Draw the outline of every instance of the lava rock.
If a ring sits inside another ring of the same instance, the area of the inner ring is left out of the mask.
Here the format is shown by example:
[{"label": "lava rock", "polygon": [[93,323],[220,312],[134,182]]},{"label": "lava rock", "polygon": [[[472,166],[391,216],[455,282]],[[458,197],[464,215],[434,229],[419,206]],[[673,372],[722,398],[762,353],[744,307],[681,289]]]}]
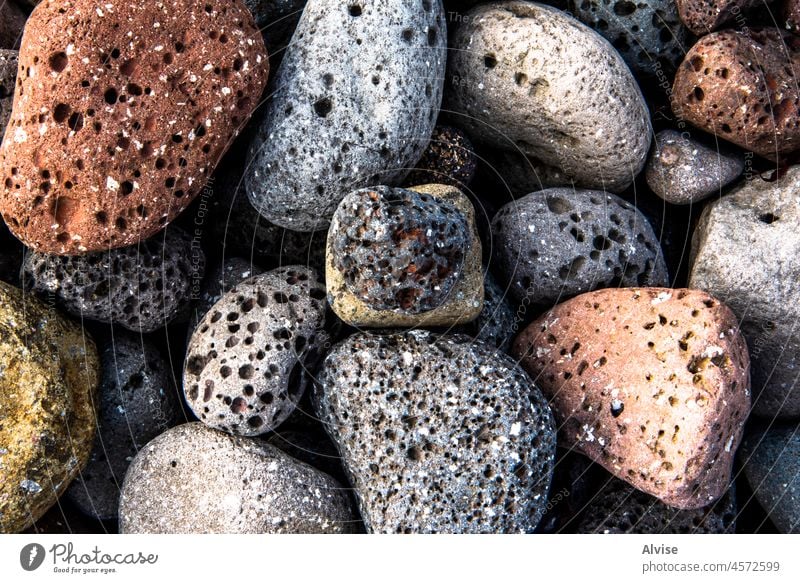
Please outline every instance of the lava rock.
[{"label": "lava rock", "polygon": [[564,188],[553,188],[530,194],[501,208],[492,221],[492,235],[495,243],[493,265],[516,302],[542,306],[550,306],[568,297],[603,287],[634,286],[668,286],[669,280],[666,265],[657,237],[648,221],[637,208],[613,194]]},{"label": "lava rock", "polygon": [[770,4],[773,0],[675,0],[679,16],[684,23],[694,34],[701,36],[709,33],[727,23],[736,19],[743,18],[745,13],[758,7],[768,10],[765,5]]},{"label": "lava rock", "polygon": [[714,150],[674,130],[665,130],[656,135],[655,148],[651,154],[646,167],[646,176],[647,184],[653,192],[666,201],[673,204],[690,204],[698,202],[714,194],[719,194],[724,187],[739,177],[744,169],[744,160],[741,155],[724,149]]},{"label": "lava rock", "polygon": [[184,370],[184,388],[189,406],[202,421],[211,427],[232,433],[250,436],[266,433],[280,425],[294,409],[304,392],[308,374],[307,368],[313,364],[327,337],[324,332],[325,314],[325,290],[313,271],[301,266],[288,266],[250,278],[229,289],[200,321],[189,343]]},{"label": "lava rock", "polygon": [[211,429],[200,423],[189,423],[170,429],[155,439],[139,452],[126,475],[120,502],[120,532],[128,534],[189,533],[261,534],[268,533],[344,533],[353,531],[356,520],[349,500],[341,485],[329,476],[288,456],[280,450],[262,441],[233,436]]},{"label": "lava rock", "polygon": [[746,435],[739,452],[745,475],[756,498],[777,528],[783,533],[800,533],[800,430],[794,425],[777,425],[767,430],[756,430]]},{"label": "lava rock", "polygon": [[800,168],[794,167],[776,181],[768,182],[757,176],[734,191],[709,205],[701,217],[694,234],[689,279],[689,287],[702,289],[726,302],[738,317],[742,331],[748,342],[752,364],[752,383],[754,391],[754,414],[770,418],[800,418],[800,334],[795,323],[800,316],[800,291],[792,283],[800,279],[800,237],[797,226],[800,221],[800,201],[796,198],[800,184]]},{"label": "lava rock", "polygon": [[19,47],[20,41],[27,18],[24,12],[12,1],[7,0],[0,4],[0,49],[13,49]]},{"label": "lava rock", "polygon": [[388,336],[356,334],[334,347],[325,359],[319,375],[320,390],[316,397],[320,419],[336,444],[356,492],[366,528],[369,532],[462,533],[532,532],[542,516],[552,475],[555,450],[555,428],[550,411],[537,389],[512,360],[495,349],[462,335],[438,337],[427,331],[417,330]]},{"label": "lava rock", "polygon": [[13,233],[29,247],[42,252],[73,255],[132,245],[155,234],[180,213],[202,189],[214,166],[258,103],[267,78],[268,63],[263,41],[246,7],[238,0],[170,0],[159,4],[127,3],[104,9],[89,0],[66,0],[42,3],[28,20],[19,56],[20,70],[26,72],[18,81],[10,124],[0,151],[0,209]]},{"label": "lava rock", "polygon": [[788,33],[783,33],[777,29],[751,29],[746,33],[729,30],[711,34],[700,39],[687,54],[675,77],[672,94],[672,109],[677,116],[710,133],[770,159],[775,159],[800,148],[800,124],[797,119],[800,105],[800,91],[794,71],[800,66],[800,40]]},{"label": "lava rock", "polygon": [[411,186],[434,183],[450,185],[463,190],[469,185],[474,177],[477,166],[477,157],[474,151],[474,147],[465,133],[457,128],[448,126],[437,126],[434,130],[429,143],[415,169],[408,176],[405,183]]},{"label": "lava rock", "polygon": [[13,100],[13,93],[15,85],[18,62],[18,52],[12,50],[0,49],[0,140],[4,134],[7,123],[11,115]]},{"label": "lava rock", "polygon": [[645,78],[656,76],[659,68],[674,70],[682,60],[690,45],[690,35],[679,18],[674,0],[653,0],[638,3],[628,0],[568,0],[567,5],[571,14],[606,38],[619,52],[632,71]]},{"label": "lava rock", "polygon": [[[563,175],[561,185],[574,184],[581,187],[620,191],[630,185],[643,166],[650,144],[650,125],[648,111],[638,86],[627,66],[611,45],[597,33],[559,10],[532,2],[514,0],[480,5],[465,15],[451,42],[454,48],[450,58],[450,80],[445,97],[445,109],[451,112],[452,123],[465,129],[472,139],[488,147],[525,155],[529,164],[547,174]],[[538,185],[531,184],[528,193]]]},{"label": "lava rock", "polygon": [[427,0],[421,8],[404,0],[363,0],[357,3],[309,0],[274,81],[275,89],[250,150],[252,162],[245,177],[251,203],[266,219],[283,227],[298,231],[324,230],[341,199],[353,190],[378,184],[400,184],[426,148],[438,114],[445,71],[447,33],[441,0]]},{"label": "lava rock", "polygon": [[62,317],[50,307],[19,289],[0,282],[0,533],[19,532],[29,527],[53,505],[89,459],[96,427],[93,403],[98,383],[98,357],[94,342],[79,326]]},{"label": "lava rock", "polygon": [[552,402],[565,444],[577,448],[617,477],[673,507],[685,509],[701,508],[718,499],[728,487],[734,456],[750,406],[749,361],[745,341],[738,330],[736,317],[730,309],[704,292],[684,289],[647,288],[643,289],[608,289],[587,293],[560,304],[532,323],[515,341],[511,351]]},{"label": "lava rock", "polygon": [[477,316],[483,305],[483,285],[481,271],[481,243],[477,232],[472,204],[457,188],[444,185],[422,185],[409,190],[382,186],[354,191],[342,200],[332,220],[327,242],[326,273],[328,300],[336,314],[345,322],[357,326],[378,326],[447,325],[471,321]]},{"label": "lava rock", "polygon": [[100,355],[101,374],[97,412],[98,431],[88,464],[67,490],[67,498],[85,514],[101,520],[115,519],[118,514],[119,494],[128,466],[138,451],[154,438],[168,429],[175,421],[180,405],[177,393],[170,380],[171,372],[155,346],[143,338],[116,332]]},{"label": "lava rock", "polygon": [[800,0],[786,0],[783,5],[782,19],[783,27],[786,29],[791,31],[796,34],[800,31]]},{"label": "lava rock", "polygon": [[495,346],[505,352],[510,346],[511,341],[519,326],[519,318],[511,306],[507,298],[508,293],[506,288],[498,284],[489,271],[485,269],[484,282],[484,299],[483,308],[475,320],[467,324],[457,327],[454,331],[467,335],[487,344]]},{"label": "lava rock", "polygon": [[32,291],[44,295],[53,294],[68,313],[80,317],[116,324],[137,332],[151,332],[166,325],[182,312],[195,288],[199,289],[205,266],[205,260],[202,251],[187,233],[173,227],[161,234],[134,246],[74,257],[51,255],[33,251],[26,256],[23,267],[28,286]]}]

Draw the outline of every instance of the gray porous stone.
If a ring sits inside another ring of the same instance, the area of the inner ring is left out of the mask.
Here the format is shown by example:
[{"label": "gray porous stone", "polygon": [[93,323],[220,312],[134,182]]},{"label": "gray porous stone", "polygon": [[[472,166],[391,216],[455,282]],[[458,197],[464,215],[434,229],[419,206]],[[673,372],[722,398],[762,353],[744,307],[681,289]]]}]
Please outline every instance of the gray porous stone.
[{"label": "gray porous stone", "polygon": [[352,531],[357,521],[345,489],[331,477],[290,457],[280,450],[262,441],[229,435],[209,428],[201,423],[189,423],[170,429],[146,445],[134,459],[125,478],[120,501],[119,528],[123,534],[185,534],[344,533]]},{"label": "gray porous stone", "polygon": [[426,194],[404,189],[380,186],[355,191],[344,198],[337,212],[336,230],[330,234],[334,266],[340,271],[350,292],[374,310],[400,310],[414,314],[437,308],[444,303],[463,274],[465,259],[470,243],[470,227],[462,212],[448,201]]},{"label": "gray porous stone", "polygon": [[664,200],[673,204],[689,204],[697,202],[715,194],[720,194],[723,187],[734,181],[744,171],[744,157],[724,147],[716,150],[704,145],[673,130],[665,130],[657,134],[654,148],[647,163],[645,176],[650,189]]},{"label": "gray porous stone", "polygon": [[552,188],[530,194],[501,208],[492,220],[492,233],[494,240],[494,266],[501,282],[509,285],[509,293],[516,301],[539,305],[552,305],[578,294],[606,287],[667,287],[669,281],[665,261],[657,238],[650,224],[638,209],[615,195],[601,192],[563,188]]},{"label": "gray porous stone", "polygon": [[322,345],[328,339],[324,329],[326,304],[324,286],[317,281],[316,272],[301,266],[289,266],[252,277],[235,285],[207,312],[194,331],[188,346],[184,370],[184,388],[188,403],[199,419],[211,427],[232,433],[250,436],[262,434],[274,429],[291,414],[304,392],[308,374],[307,367],[314,363]]},{"label": "gray porous stone", "polygon": [[263,34],[269,56],[280,55],[284,52],[301,17],[306,0],[242,0],[252,14],[256,24]]},{"label": "gray porous stone", "polygon": [[749,484],[756,498],[777,528],[784,533],[800,533],[800,427],[794,423],[790,425],[777,425],[767,430],[756,430],[745,436],[739,451],[739,457]]},{"label": "gray porous stone", "polygon": [[570,12],[578,19],[598,32],[614,46],[631,69],[643,77],[656,77],[659,66],[673,71],[681,61],[692,44],[691,35],[680,19],[674,0],[653,0],[635,2],[630,0],[569,0],[567,6]]},{"label": "gray porous stone", "polygon": [[542,516],[552,475],[555,450],[555,424],[547,403],[525,373],[509,358],[490,346],[461,335],[438,337],[429,331],[418,330],[386,336],[355,334],[333,348],[320,368],[318,394],[314,395],[320,417],[339,450],[346,470],[355,489],[366,528],[372,533],[495,533],[532,531]]},{"label": "gray porous stone", "polygon": [[18,62],[18,52],[12,50],[0,49],[0,140],[2,140],[5,130],[7,124],[11,115]]},{"label": "gray porous stone", "polygon": [[577,529],[577,533],[592,533],[609,534],[626,533],[649,534],[718,534],[733,533],[735,529],[737,510],[734,492],[730,490],[718,501],[706,508],[684,510],[673,508],[616,478],[609,477],[601,490],[595,493],[587,504],[581,521]]},{"label": "gray porous stone", "polygon": [[118,514],[119,493],[128,467],[138,451],[154,438],[168,429],[174,422],[180,409],[179,397],[171,380],[171,372],[157,349],[145,339],[116,331],[100,355],[101,375],[99,390],[99,404],[97,408],[98,432],[89,462],[67,491],[67,497],[84,513],[101,520],[115,519]]},{"label": "gray porous stone", "polygon": [[800,199],[796,196],[800,188],[800,167],[792,167],[776,181],[766,181],[760,176],[756,176],[722,198],[713,202],[704,210],[693,236],[689,280],[689,287],[705,290],[727,304],[737,315],[750,352],[753,396],[753,414],[769,418],[800,419],[800,326],[800,288],[795,284],[800,278]]},{"label": "gray porous stone", "polygon": [[484,277],[484,302],[482,310],[476,319],[469,323],[458,327],[453,331],[468,335],[478,340],[497,347],[506,353],[513,337],[519,326],[517,315],[508,300],[508,292],[505,286],[501,286],[490,272],[486,269]]},{"label": "gray porous stone", "polygon": [[525,154],[532,166],[541,168],[544,175],[553,175],[558,168],[565,178],[564,184],[619,192],[630,185],[643,166],[650,146],[651,132],[648,111],[638,86],[626,64],[610,44],[598,34],[562,11],[532,2],[514,0],[480,5],[465,15],[453,38],[449,64],[450,74],[445,97],[445,109],[451,112],[452,122],[466,130],[472,139],[488,147]]},{"label": "gray porous stone", "polygon": [[162,327],[179,315],[188,304],[194,285],[199,286],[205,267],[205,259],[202,251],[189,234],[175,227],[169,229],[137,245],[79,256],[59,256],[38,252],[28,252],[23,266],[27,287],[38,294],[54,294],[61,306],[71,315],[116,324],[137,332],[150,332]]},{"label": "gray porous stone", "polygon": [[275,91],[266,106],[265,117],[251,146],[246,185],[251,203],[265,218],[283,227],[299,231],[325,229],[339,201],[350,191],[367,186],[400,183],[423,153],[431,136],[440,106],[445,70],[447,32],[441,0],[425,0],[421,5],[403,0],[361,0],[357,3],[334,0],[309,0],[274,80]]}]

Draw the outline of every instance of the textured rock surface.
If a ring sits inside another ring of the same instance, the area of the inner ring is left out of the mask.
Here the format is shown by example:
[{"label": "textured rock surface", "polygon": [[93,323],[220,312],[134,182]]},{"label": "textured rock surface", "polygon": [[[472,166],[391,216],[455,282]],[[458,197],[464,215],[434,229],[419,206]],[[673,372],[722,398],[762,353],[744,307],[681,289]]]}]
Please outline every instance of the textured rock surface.
[{"label": "textured rock surface", "polygon": [[189,406],[202,421],[213,428],[244,435],[259,435],[275,428],[288,417],[304,392],[308,373],[307,366],[311,366],[327,337],[323,330],[325,319],[325,290],[313,271],[301,266],[290,266],[252,277],[237,284],[224,294],[199,323],[189,343],[184,370],[184,388]]},{"label": "textured rock surface", "polygon": [[720,497],[728,487],[733,459],[750,406],[749,361],[745,342],[736,327],[738,322],[730,309],[700,290],[644,289],[606,289],[587,293],[560,304],[536,320],[513,342],[512,353],[551,400],[565,445],[573,445],[621,479],[671,506],[688,509],[705,507]]},{"label": "textured rock surface", "polygon": [[609,478],[603,488],[593,496],[585,511],[583,518],[577,529],[579,533],[601,533],[608,534],[627,533],[650,534],[725,534],[734,532],[737,512],[735,496],[730,490],[718,501],[709,507],[691,510],[681,510],[672,508],[652,497],[631,487],[621,480]]},{"label": "textured rock surface", "polygon": [[507,298],[508,294],[506,287],[499,285],[490,272],[484,271],[484,301],[483,308],[477,318],[468,324],[458,327],[454,331],[468,335],[478,340],[497,347],[504,351],[508,349],[519,324],[517,315],[511,306]]},{"label": "textured rock surface", "polygon": [[765,5],[772,3],[772,0],[674,0],[681,19],[690,30],[699,36],[706,34],[734,20],[745,18],[744,14],[748,11],[758,8],[765,11],[771,8]]},{"label": "textured rock surface", "polygon": [[27,254],[23,268],[30,290],[40,294],[54,294],[66,311],[80,317],[114,323],[134,331],[150,332],[166,325],[184,308],[195,286],[199,288],[205,265],[203,253],[187,233],[174,227],[138,245],[75,257],[58,256],[37,252]]},{"label": "textured rock surface", "polygon": [[251,147],[252,164],[246,176],[248,194],[254,207],[268,220],[292,230],[307,231],[325,229],[340,200],[349,192],[362,187],[401,182],[425,150],[438,114],[445,71],[446,28],[441,0],[426,1],[421,7],[402,0],[364,0],[354,3],[309,0],[275,79],[276,90],[268,102],[263,122]]},{"label": "textured rock surface", "polygon": [[642,168],[650,145],[650,127],[647,109],[635,80],[619,54],[601,36],[561,11],[531,2],[507,1],[478,6],[467,14],[454,35],[449,63],[449,76],[444,108],[453,111],[452,122],[466,129],[473,139],[490,147],[525,154],[534,166],[543,167],[545,175],[557,168],[563,172],[565,184],[618,191],[627,187]]},{"label": "textured rock surface", "polygon": [[181,212],[200,191],[227,146],[258,104],[269,69],[262,38],[245,6],[238,0],[169,0],[159,4],[126,3],[102,10],[89,0],[68,0],[43,2],[28,21],[20,52],[20,69],[27,72],[17,82],[14,111],[0,153],[0,210],[13,232],[30,247],[42,252],[76,254],[131,245],[156,233]]},{"label": "textured rock surface", "polygon": [[170,380],[171,372],[156,348],[143,338],[116,332],[100,355],[101,374],[97,412],[98,431],[88,464],[68,489],[67,496],[82,512],[102,520],[116,519],[118,512],[119,494],[127,468],[137,452],[156,436],[167,430],[175,420],[180,407],[178,395]]},{"label": "textured rock surface", "polygon": [[471,202],[455,187],[434,184],[417,186],[409,190],[389,187],[379,187],[355,191],[343,199],[334,216],[329,230],[326,252],[326,282],[329,302],[337,315],[346,323],[356,326],[379,326],[446,325],[472,321],[482,309],[483,289],[481,266],[481,246]]},{"label": "textured rock surface", "polygon": [[766,431],[759,430],[748,433],[742,443],[739,456],[743,466],[745,475],[756,498],[779,530],[785,533],[800,533],[800,430],[797,425],[777,425]]},{"label": "textured rock surface", "polygon": [[797,227],[800,216],[800,201],[796,198],[800,184],[800,168],[792,168],[776,182],[766,182],[758,176],[706,208],[694,233],[689,287],[704,289],[728,304],[740,319],[742,331],[748,342],[752,363],[753,413],[767,417],[800,418],[800,331],[796,323],[800,315],[800,292],[794,284],[800,277],[800,236]]},{"label": "textured rock surface", "polygon": [[18,55],[17,51],[0,49],[0,141],[5,133],[6,126],[11,114],[13,102],[13,97],[18,64]]},{"label": "textured rock surface", "polygon": [[493,250],[493,267],[500,276],[500,282],[509,285],[509,293],[516,301],[539,305],[551,305],[568,297],[602,287],[637,286],[665,286],[669,284],[667,270],[658,239],[646,218],[633,206],[615,195],[596,191],[577,190],[566,188],[554,188],[530,194],[503,207],[492,220]]},{"label": "textured rock surface", "polygon": [[0,5],[0,49],[12,49],[18,47],[24,26],[26,21],[26,17],[24,13],[13,1],[5,0]]},{"label": "textured rock surface", "polygon": [[800,40],[777,29],[750,29],[748,34],[727,30],[705,36],[688,52],[675,77],[672,95],[672,108],[676,115],[702,129],[772,160],[800,148],[800,124],[797,119],[800,105],[800,92],[795,72],[800,66]]},{"label": "textured rock surface", "polygon": [[318,374],[322,392],[317,395],[319,414],[339,450],[357,496],[368,532],[531,532],[542,516],[552,475],[555,446],[555,428],[551,414],[543,398],[524,373],[509,359],[491,347],[464,336],[439,337],[421,330],[388,336],[354,335],[332,349]]},{"label": "textured rock surface", "polygon": [[225,434],[211,429],[200,423],[189,423],[169,430],[148,444],[135,458],[126,476],[120,503],[120,532],[125,533],[221,533],[244,534],[281,533],[339,533],[352,531],[355,519],[349,499],[339,483],[325,474],[290,457],[278,449],[263,442]]},{"label": "textured rock surface", "polygon": [[782,20],[781,22],[784,28],[791,31],[796,34],[796,33],[800,32],[800,0],[786,0],[783,4]]},{"label": "textured rock surface", "polygon": [[457,128],[448,126],[437,126],[434,130],[428,145],[415,168],[408,176],[405,182],[410,186],[434,183],[445,184],[453,186],[463,190],[468,186],[474,177],[477,166],[477,158],[474,147],[465,133]]},{"label": "textured rock surface", "polygon": [[634,72],[645,77],[655,76],[659,66],[672,69],[680,63],[690,46],[690,35],[679,18],[674,0],[650,0],[638,3],[628,0],[568,0],[567,6],[570,13],[602,35],[618,50],[625,61]]},{"label": "textured rock surface", "polygon": [[98,359],[94,341],[75,324],[63,318],[46,305],[25,294],[21,290],[0,282],[0,533],[18,532],[30,526],[52,506],[88,460],[95,432],[95,418],[92,406],[98,381]]},{"label": "textured rock surface", "polygon": [[673,204],[691,204],[715,194],[721,194],[721,189],[739,177],[744,168],[744,160],[741,155],[722,148],[715,150],[704,145],[673,130],[665,130],[656,135],[655,146],[646,165],[646,181],[651,190],[661,198]]}]

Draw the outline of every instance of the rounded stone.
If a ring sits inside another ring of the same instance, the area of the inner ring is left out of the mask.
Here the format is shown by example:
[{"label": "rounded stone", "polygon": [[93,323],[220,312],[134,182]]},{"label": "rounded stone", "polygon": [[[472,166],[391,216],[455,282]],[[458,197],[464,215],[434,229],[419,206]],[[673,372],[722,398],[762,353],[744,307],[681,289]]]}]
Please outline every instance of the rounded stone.
[{"label": "rounded stone", "polygon": [[18,52],[12,50],[0,49],[0,140],[5,133],[7,123],[10,118],[12,109],[14,90],[18,65]]},{"label": "rounded stone", "polygon": [[100,520],[111,520],[117,518],[120,491],[128,466],[138,451],[154,438],[168,429],[175,420],[180,409],[179,397],[171,380],[171,372],[156,347],[144,338],[116,332],[100,355],[101,374],[97,412],[98,431],[88,464],[67,490],[67,497],[82,512]]},{"label": "rounded stone", "polygon": [[561,184],[615,191],[625,190],[643,167],[651,141],[649,113],[637,84],[622,58],[603,37],[562,11],[532,2],[513,0],[479,5],[464,16],[453,37],[445,104],[453,123],[465,129],[471,138],[488,148],[525,155],[530,165],[543,169],[544,175],[558,173],[564,176]]},{"label": "rounded stone", "polygon": [[225,150],[258,104],[267,79],[268,63],[262,37],[241,0],[166,0],[159,4],[125,3],[103,11],[92,0],[64,0],[41,3],[28,19],[19,55],[20,71],[26,72],[18,81],[10,124],[0,151],[0,210],[14,234],[35,251],[73,255],[132,245],[155,234],[187,207],[201,190]]},{"label": "rounded stone", "polygon": [[613,194],[568,188],[552,188],[530,194],[501,208],[492,220],[493,252],[493,266],[515,301],[540,306],[549,306],[571,296],[603,287],[669,286],[668,273],[659,241],[647,219],[636,207]]},{"label": "rounded stone", "polygon": [[211,429],[200,423],[189,423],[170,429],[145,446],[134,459],[126,476],[120,502],[120,532],[124,534],[265,534],[269,533],[318,534],[351,532],[357,522],[345,489],[331,477],[290,457],[278,449],[262,441],[233,436]]},{"label": "rounded stone", "polygon": [[245,177],[248,195],[254,207],[268,220],[280,226],[301,232],[326,228],[339,202],[351,191],[376,184],[400,184],[427,147],[439,110],[445,71],[447,33],[441,0],[427,0],[421,5],[399,0],[340,2],[309,0],[278,70],[263,121],[250,148],[251,163]]},{"label": "rounded stone", "polygon": [[744,157],[727,149],[721,148],[716,150],[673,130],[665,130],[657,134],[654,149],[650,156],[646,168],[646,176],[647,184],[653,192],[666,201],[673,204],[690,204],[698,202],[714,194],[721,194],[722,189],[739,177],[744,169]]},{"label": "rounded stone", "polygon": [[693,33],[699,36],[707,34],[725,24],[741,20],[746,23],[747,19],[746,13],[757,8],[770,12],[768,5],[774,0],[675,0],[680,18]]},{"label": "rounded stone", "polygon": [[249,278],[233,286],[212,307],[198,324],[189,343],[184,369],[184,389],[188,403],[200,420],[211,427],[236,434],[251,436],[265,433],[278,427],[292,412],[303,394],[309,375],[308,367],[312,366],[327,337],[324,331],[325,317],[325,290],[313,270],[300,266],[289,266]]},{"label": "rounded stone", "polygon": [[165,326],[186,308],[194,287],[199,287],[205,265],[204,255],[191,236],[182,230],[172,227],[163,233],[137,245],[80,256],[59,256],[36,252],[28,253],[23,264],[24,275],[30,290],[42,295],[54,294],[61,306],[74,316],[116,324],[137,332],[150,332]]},{"label": "rounded stone", "polygon": [[620,479],[674,507],[688,510],[708,506],[722,495],[730,483],[733,460],[750,407],[749,356],[735,316],[729,308],[702,291],[684,289],[644,288],[640,289],[606,289],[583,294],[554,307],[527,327],[513,343],[512,353],[549,398],[558,420],[563,444],[579,450]]},{"label": "rounded stone", "polygon": [[419,330],[385,336],[356,334],[334,347],[325,359],[319,374],[319,391],[316,397],[318,413],[339,451],[356,494],[367,531],[381,533],[495,533],[532,531],[542,516],[553,471],[555,431],[552,415],[538,390],[512,360],[490,346],[461,335],[439,337],[427,331]]},{"label": "rounded stone", "polygon": [[449,126],[437,126],[434,130],[428,145],[415,168],[408,176],[405,182],[410,186],[433,183],[445,184],[464,189],[472,182],[477,166],[477,156],[471,143],[465,132],[457,128]]},{"label": "rounded stone", "polygon": [[32,525],[56,502],[89,459],[96,427],[93,405],[98,382],[98,357],[94,342],[81,328],[22,290],[0,282],[0,532],[8,533],[19,532]]}]

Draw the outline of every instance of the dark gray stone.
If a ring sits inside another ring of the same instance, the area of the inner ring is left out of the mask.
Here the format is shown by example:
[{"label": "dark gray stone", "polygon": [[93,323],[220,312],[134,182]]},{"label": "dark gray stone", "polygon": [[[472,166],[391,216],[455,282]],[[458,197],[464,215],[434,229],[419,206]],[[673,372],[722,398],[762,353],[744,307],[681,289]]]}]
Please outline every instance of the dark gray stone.
[{"label": "dark gray stone", "polygon": [[658,239],[646,218],[632,205],[615,195],[602,192],[562,188],[553,188],[530,194],[503,207],[492,220],[492,232],[494,239],[494,267],[501,283],[510,284],[509,293],[517,302],[550,306],[578,294],[606,287],[667,287],[669,283],[667,270]]},{"label": "dark gray stone", "polygon": [[519,328],[520,322],[515,312],[508,301],[508,293],[505,287],[499,284],[487,269],[484,278],[484,301],[483,308],[477,318],[468,324],[456,328],[454,332],[465,334],[487,344],[498,347],[502,351],[507,352],[513,337]]},{"label": "dark gray stone", "polygon": [[6,126],[10,118],[12,109],[18,63],[18,52],[12,50],[0,49],[0,141],[3,138]]},{"label": "dark gray stone", "polygon": [[552,475],[555,450],[555,423],[545,400],[523,371],[511,359],[490,346],[461,335],[439,337],[425,330],[382,336],[355,334],[333,348],[321,366],[316,400],[320,418],[336,444],[356,493],[368,532],[468,533],[489,532],[532,532],[542,515]]},{"label": "dark gray stone", "polygon": [[13,1],[5,0],[0,5],[0,49],[14,49],[19,47],[20,41],[27,18],[24,12]]},{"label": "dark gray stone", "polygon": [[251,163],[244,178],[251,203],[267,220],[296,231],[325,229],[339,201],[349,192],[366,186],[400,183],[421,156],[431,136],[440,105],[445,66],[447,34],[441,0],[426,0],[421,6],[402,0],[362,0],[352,3],[329,0],[309,0],[273,83],[276,89],[267,104],[264,119],[250,148]]},{"label": "dark gray stone", "polygon": [[437,126],[434,130],[428,145],[413,171],[408,176],[405,182],[410,186],[434,183],[451,185],[463,191],[468,187],[474,177],[477,166],[477,158],[474,147],[465,132],[457,128],[449,126]]}]

